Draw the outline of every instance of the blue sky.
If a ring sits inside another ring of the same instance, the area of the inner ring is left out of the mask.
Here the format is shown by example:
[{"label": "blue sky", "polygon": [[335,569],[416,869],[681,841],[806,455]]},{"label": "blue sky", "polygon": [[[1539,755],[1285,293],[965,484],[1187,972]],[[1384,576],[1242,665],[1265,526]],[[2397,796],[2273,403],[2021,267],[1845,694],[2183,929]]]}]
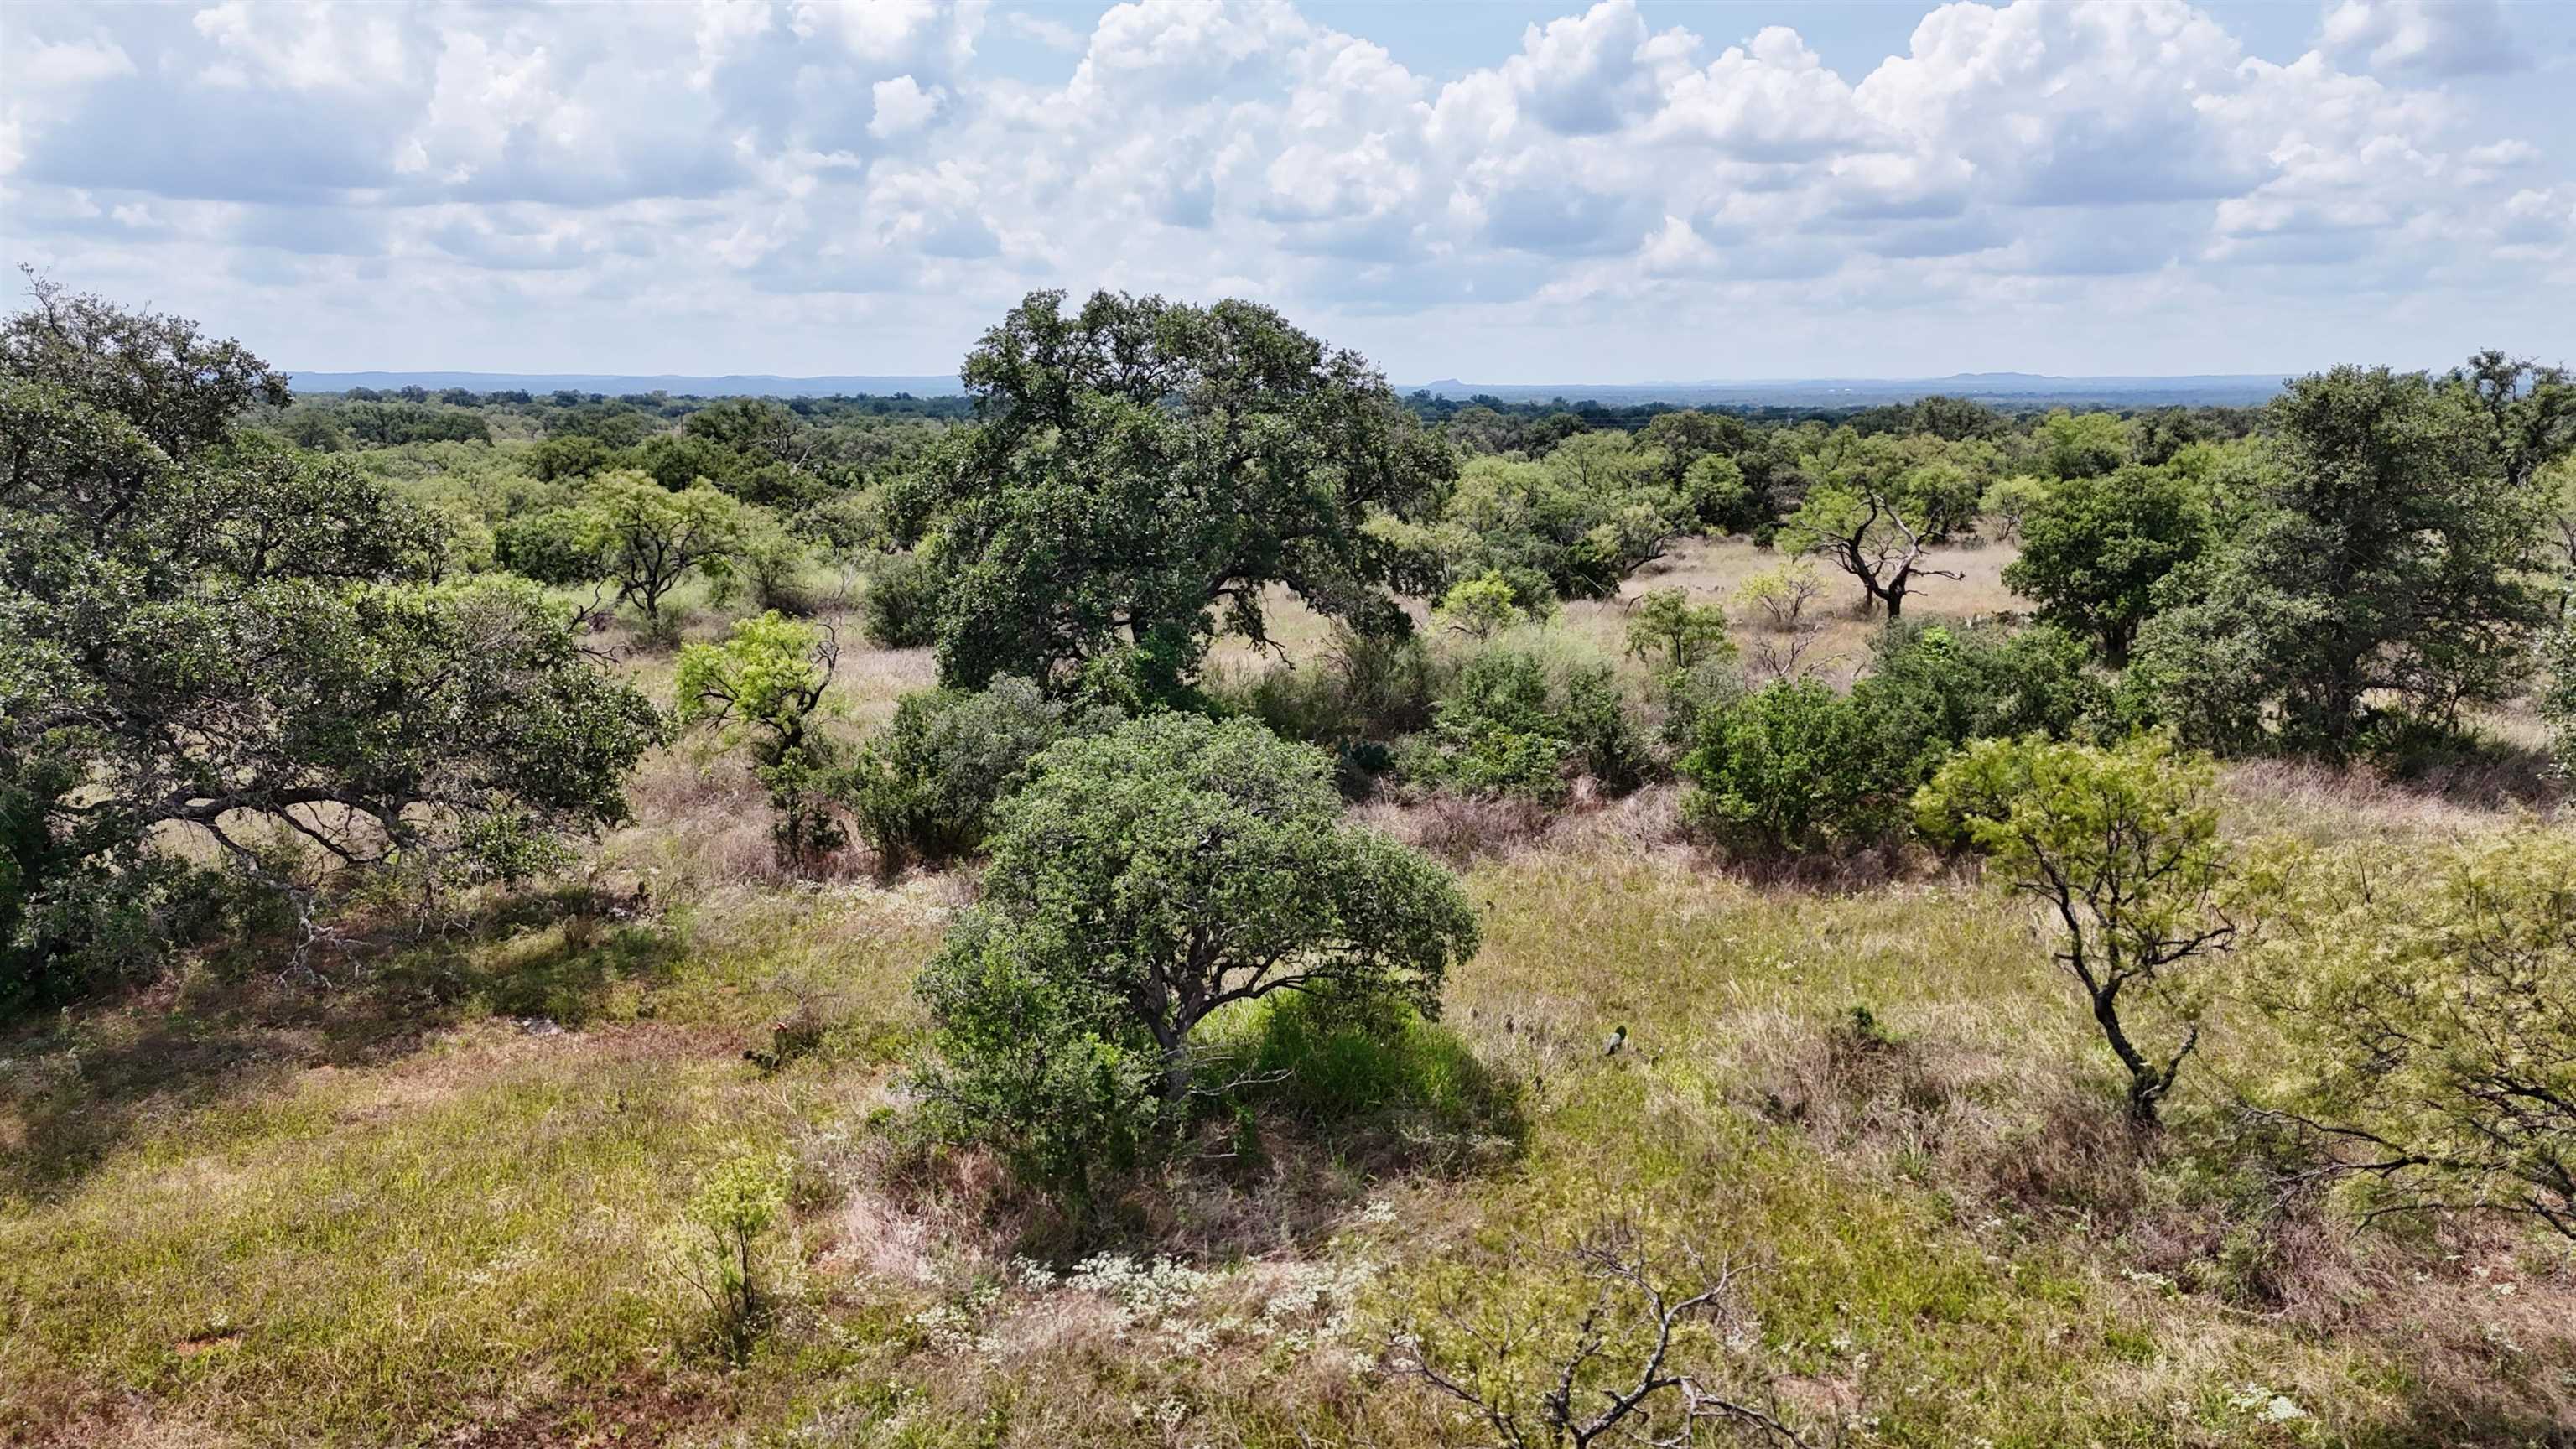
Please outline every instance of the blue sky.
[{"label": "blue sky", "polygon": [[626,6],[483,0],[16,0],[0,8],[0,251],[72,285],[192,314],[292,367],[791,374],[944,372],[1011,300],[1037,286],[1260,298],[1407,381],[1551,382],[2024,371],[2071,373],[2289,372],[2352,359],[2438,366],[2483,345],[2563,357],[2576,302],[2576,4],[2495,0],[2014,0],[2010,3],[1610,0],[1138,0],[1116,5],[970,0],[651,0]]}]

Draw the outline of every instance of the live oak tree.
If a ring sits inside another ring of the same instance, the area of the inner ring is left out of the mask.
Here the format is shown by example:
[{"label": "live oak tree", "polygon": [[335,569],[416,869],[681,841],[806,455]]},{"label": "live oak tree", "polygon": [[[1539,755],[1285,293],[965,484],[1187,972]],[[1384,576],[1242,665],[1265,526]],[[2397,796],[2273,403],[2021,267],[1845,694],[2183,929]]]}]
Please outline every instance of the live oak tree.
[{"label": "live oak tree", "polygon": [[2169,575],[2198,557],[2211,531],[2208,511],[2200,486],[2168,469],[2129,465],[2111,473],[2068,477],[2038,493],[2021,517],[2022,552],[2002,573],[2005,586],[2039,603],[2039,617],[2094,640],[2110,664],[2125,664],[2139,626],[2154,612],[2157,586]]},{"label": "live oak tree", "polygon": [[1001,808],[981,903],[961,916],[919,984],[937,1027],[938,1061],[923,1076],[924,1092],[955,1131],[993,1144],[1034,1174],[1079,1189],[1093,1168],[1116,1164],[1183,1123],[1204,1063],[1198,1030],[1215,1011],[1282,993],[1327,993],[1364,1019],[1407,1008],[1433,1015],[1446,970],[1473,953],[1479,935],[1473,910],[1447,872],[1410,849],[1347,821],[1323,753],[1283,741],[1258,724],[1165,713],[1053,745],[1035,764],[1033,778]]},{"label": "live oak tree", "polygon": [[[1952,757],[1915,798],[1917,821],[1934,840],[1968,845],[1985,855],[2007,889],[2036,903],[2057,964],[2083,989],[2093,1018],[2129,1077],[2127,1101],[2132,1120],[2152,1125],[2180,1070],[2198,1046],[2207,993],[2202,966],[2232,944],[2236,929],[2220,906],[2229,863],[2220,840],[2213,768],[2204,760],[2181,759],[2158,737],[2141,736],[2110,749],[2038,738],[1977,740]],[[2142,1018],[2149,1013],[2163,1040],[2149,1041]]]},{"label": "live oak tree", "polygon": [[625,773],[660,730],[654,710],[577,649],[564,618],[525,583],[429,583],[442,551],[434,521],[336,459],[298,453],[234,431],[230,421],[253,403],[283,400],[284,380],[236,344],[205,339],[184,319],[136,314],[39,284],[32,307],[0,324],[0,860],[0,1005],[58,998],[145,950],[171,857],[154,848],[172,833],[191,834],[273,884],[299,883],[275,870],[277,839],[351,866],[445,858],[508,874],[541,859],[552,835],[619,817]]},{"label": "live oak tree", "polygon": [[2471,704],[2504,696],[2520,681],[2533,633],[2549,611],[2535,578],[2544,499],[2534,478],[2576,442],[2576,433],[2514,425],[2546,390],[2499,402],[2479,380],[2347,367],[2296,380],[2268,409],[2271,431],[2232,503],[2227,535],[2202,563],[2167,585],[2176,600],[2142,627],[2127,690],[2158,716],[2213,747],[2250,748],[2272,743],[2339,756],[2350,753],[2390,699],[2414,719],[2448,726]]},{"label": "live oak tree", "polygon": [[1362,527],[1373,515],[1420,516],[1436,510],[1455,467],[1448,449],[1423,429],[1363,359],[1310,338],[1267,307],[1234,300],[1201,307],[1102,293],[1069,312],[1060,293],[1033,293],[982,339],[961,370],[977,412],[894,486],[890,502],[909,536],[924,539],[940,570],[938,646],[943,683],[973,688],[1004,672],[1031,678],[1059,693],[1089,682],[1109,696],[1160,697],[1184,690],[1220,628],[1266,643],[1263,590],[1283,584],[1316,610],[1370,633],[1403,633],[1407,623],[1390,590],[1405,563],[1400,549]]}]

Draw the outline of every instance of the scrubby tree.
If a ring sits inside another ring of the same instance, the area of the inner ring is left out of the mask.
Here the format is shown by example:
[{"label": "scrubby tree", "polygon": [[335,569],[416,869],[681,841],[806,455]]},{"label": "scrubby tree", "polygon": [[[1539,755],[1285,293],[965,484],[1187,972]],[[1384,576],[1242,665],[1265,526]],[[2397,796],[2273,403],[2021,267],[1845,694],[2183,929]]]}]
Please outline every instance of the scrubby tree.
[{"label": "scrubby tree", "polygon": [[1427,516],[1436,511],[1455,469],[1452,457],[1355,353],[1328,348],[1264,306],[1229,300],[1207,308],[1101,293],[1073,313],[1053,292],[1031,294],[967,356],[962,375],[977,411],[895,487],[893,502],[908,534],[928,537],[940,569],[939,648],[943,682],[969,688],[1011,672],[1061,692],[1088,681],[1113,693],[1162,697],[1186,687],[1219,628],[1266,643],[1263,590],[1283,583],[1318,611],[1372,632],[1403,632],[1408,622],[1390,592],[1403,562],[1400,551],[1361,526],[1373,515]]},{"label": "scrubby tree", "polygon": [[589,538],[596,544],[603,578],[617,588],[619,601],[637,606],[653,626],[663,623],[661,609],[670,594],[694,574],[722,572],[734,559],[749,519],[746,508],[719,490],[702,483],[673,491],[640,474],[621,473],[601,476],[586,489],[579,509]]},{"label": "scrubby tree", "polygon": [[1693,788],[1683,798],[1684,821],[1741,856],[1791,855],[1868,842],[1880,835],[1899,802],[1891,795],[1879,743],[1866,717],[1851,699],[1816,681],[1777,683],[1701,712],[1693,747],[1680,763],[1680,772]]},{"label": "scrubby tree", "polygon": [[190,837],[305,902],[310,878],[287,872],[273,838],[351,866],[440,862],[507,876],[546,860],[554,835],[621,817],[625,774],[660,730],[650,705],[580,652],[562,616],[523,582],[426,583],[440,552],[434,521],[334,457],[295,454],[232,430],[250,404],[283,402],[284,380],[236,344],[206,339],[184,319],[138,314],[40,285],[34,307],[0,324],[0,682],[0,1003],[60,998],[114,963],[97,954],[113,941],[148,951],[173,838]]},{"label": "scrubby tree", "polygon": [[2350,753],[2388,696],[2417,720],[2448,726],[2466,705],[2499,697],[2518,682],[2532,632],[2548,611],[2533,575],[2541,502],[2535,489],[2516,486],[2477,394],[2465,383],[2347,366],[2297,380],[2270,407],[2272,435],[2231,505],[2235,520],[2223,545],[2179,583],[2180,600],[2143,626],[2127,690],[2142,709],[2217,747],[2248,748],[2270,741],[2338,756]]},{"label": "scrubby tree", "polygon": [[793,871],[810,871],[846,843],[846,832],[830,803],[832,748],[816,727],[838,660],[837,639],[824,627],[785,619],[773,611],[736,623],[724,643],[684,645],[677,662],[678,724],[714,728],[723,747],[745,750],[778,815],[772,831],[781,862]]},{"label": "scrubby tree", "polygon": [[2112,472],[2132,459],[2128,425],[2116,414],[2101,412],[2074,414],[2060,408],[2045,416],[2033,434],[2040,464],[2050,477],[2061,480],[2101,476]]},{"label": "scrubby tree", "polygon": [[[2142,736],[2110,748],[2032,738],[1973,742],[1951,758],[1915,798],[1917,822],[1934,840],[1976,848],[2010,890],[2036,903],[2056,962],[2083,989],[2092,1016],[2129,1078],[2127,1101],[2132,1121],[2152,1126],[2179,1072],[2198,1045],[2208,991],[2206,964],[2232,944],[2235,928],[2220,906],[2229,864],[2219,836],[2214,770],[2206,760],[2180,758],[2158,737]],[[2146,1041],[2142,1016],[2148,1015],[2164,1040]]]},{"label": "scrubby tree", "polygon": [[2267,1104],[2317,1128],[2339,1147],[2338,1164],[2375,1182],[2377,1209],[2486,1211],[2524,1215],[2576,1240],[2576,838],[2559,829],[2530,825],[2432,848],[2375,843],[2269,861],[2254,901],[2263,915],[2261,937],[2244,962],[2243,989],[2281,1030],[2285,1050],[2272,1057],[2257,1094]]},{"label": "scrubby tree", "polygon": [[1283,741],[1258,724],[1165,713],[1055,745],[1039,759],[1032,779],[1003,807],[980,903],[960,916],[919,986],[936,1025],[937,1060],[922,1075],[924,1097],[951,1129],[994,1145],[1030,1172],[1081,1192],[1091,1176],[1183,1126],[1206,1065],[1199,1030],[1213,1012],[1284,993],[1327,994],[1362,1020],[1406,1009],[1436,1015],[1445,972],[1476,949],[1474,909],[1445,871],[1406,848],[1346,820],[1323,753]]},{"label": "scrubby tree", "polygon": [[1516,602],[1511,585],[1498,570],[1455,584],[1442,599],[1435,613],[1450,627],[1480,641],[1527,621],[1529,613]]},{"label": "scrubby tree", "polygon": [[1715,604],[1693,604],[1687,591],[1678,587],[1649,590],[1630,606],[1625,645],[1629,656],[1659,663],[1664,670],[1687,670],[1704,659],[1731,654],[1724,609]]},{"label": "scrubby tree", "polygon": [[1915,580],[1921,576],[1961,579],[1960,572],[1931,566],[1932,521],[1941,505],[1908,489],[1915,475],[1895,446],[1883,439],[1838,436],[1807,465],[1818,481],[1782,528],[1781,543],[1794,554],[1822,556],[1862,585],[1864,607],[1879,607],[1890,620],[1898,618]]},{"label": "scrubby tree", "polygon": [[1979,510],[1994,523],[1994,534],[1999,541],[2009,543],[2021,539],[2027,518],[2046,498],[2050,487],[2045,480],[2026,474],[2018,474],[1998,480],[1988,487],[1979,502]]},{"label": "scrubby tree", "polygon": [[2170,470],[2131,465],[2108,474],[2077,476],[2044,489],[2029,507],[2021,522],[2022,552],[2002,573],[2006,586],[2040,604],[2040,617],[2096,642],[2109,662],[2124,665],[2139,626],[2154,612],[2157,586],[2171,573],[2196,559],[2208,540],[2211,522],[2201,489]]},{"label": "scrubby tree", "polygon": [[866,839],[890,867],[914,860],[941,864],[979,851],[992,827],[994,811],[1022,782],[1032,761],[1050,745],[1071,735],[1096,733],[1115,725],[1122,716],[1113,706],[1080,706],[1049,698],[1030,681],[1004,675],[979,691],[936,689],[905,694],[889,724],[866,744],[841,786]]},{"label": "scrubby tree", "polygon": [[1824,583],[1811,563],[1803,559],[1791,559],[1747,577],[1733,595],[1738,606],[1758,610],[1773,630],[1795,631],[1803,625],[1806,608],[1825,593]]}]

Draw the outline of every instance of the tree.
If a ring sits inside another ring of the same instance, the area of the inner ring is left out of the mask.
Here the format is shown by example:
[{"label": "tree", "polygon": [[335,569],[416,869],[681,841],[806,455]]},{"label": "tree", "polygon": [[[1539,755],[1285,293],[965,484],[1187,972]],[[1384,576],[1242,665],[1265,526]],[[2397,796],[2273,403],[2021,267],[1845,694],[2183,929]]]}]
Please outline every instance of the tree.
[{"label": "tree", "polygon": [[2231,506],[2236,519],[2222,545],[2198,568],[2176,579],[2181,600],[2140,629],[2132,696],[2210,744],[2242,748],[2269,740],[2338,757],[2350,753],[2388,695],[2416,719],[2448,726],[2467,704],[2500,697],[2518,681],[2531,633],[2548,611],[2531,575],[2543,499],[2516,484],[2472,388],[2416,374],[2348,367],[2296,380],[2270,407],[2271,436]]},{"label": "tree", "polygon": [[2077,415],[2058,408],[2044,417],[2033,435],[2039,462],[2051,478],[2062,480],[2103,476],[2131,460],[2131,446],[2126,423],[2114,413],[2094,412]]},{"label": "tree", "polygon": [[2155,610],[2157,586],[2171,573],[2197,559],[2208,538],[2211,525],[2201,489],[2169,470],[2130,465],[2109,474],[2072,477],[2048,487],[2029,507],[2022,524],[2022,552],[2002,573],[2005,586],[2040,604],[2040,618],[2096,641],[2110,664],[2125,665],[2138,628]]},{"label": "tree", "polygon": [[1442,599],[1436,611],[1452,628],[1482,642],[1498,632],[1528,621],[1528,612],[1515,602],[1513,590],[1499,571],[1489,571],[1483,575],[1457,583]]},{"label": "tree", "polygon": [[635,604],[653,626],[662,624],[661,605],[691,574],[721,570],[732,560],[749,519],[745,506],[710,485],[699,483],[673,492],[640,473],[611,473],[595,479],[584,494],[579,510],[583,535],[595,548],[602,577],[617,587],[619,602]]},{"label": "tree", "polygon": [[979,692],[938,689],[908,693],[899,700],[893,720],[866,745],[842,787],[866,839],[890,868],[913,858],[941,864],[979,851],[992,828],[995,809],[1023,782],[1032,761],[1060,738],[1103,731],[1122,718],[1114,707],[1079,707],[1045,697],[1032,682],[1004,675]]},{"label": "tree", "polygon": [[252,401],[283,401],[283,381],[236,344],[209,342],[183,319],[146,316],[39,288],[37,306],[0,330],[0,752],[0,929],[0,1000],[56,1000],[83,985],[95,942],[147,940],[171,838],[192,836],[305,904],[311,882],[287,873],[270,836],[350,867],[429,860],[506,876],[545,860],[553,836],[621,818],[625,775],[660,730],[649,703],[578,650],[565,619],[530,586],[501,579],[428,585],[439,551],[433,521],[338,459],[298,454],[231,430],[230,420]]},{"label": "tree", "polygon": [[1701,712],[1694,747],[1678,767],[1693,787],[1683,801],[1684,820],[1741,855],[1787,856],[1870,839],[1880,831],[1894,808],[1879,748],[1868,720],[1853,701],[1819,682],[1803,680],[1775,684]]},{"label": "tree", "polygon": [[[1985,855],[2011,891],[2037,902],[2054,946],[2053,958],[2085,992],[2092,1016],[2129,1077],[2128,1110],[2132,1121],[2151,1126],[2180,1069],[2199,1043],[2205,992],[2197,968],[2231,945],[2235,928],[2219,907],[2229,865],[2219,837],[2214,769],[2206,759],[2181,759],[2158,737],[2141,736],[2112,748],[2029,739],[1975,741],[1953,756],[1914,800],[1918,824],[1936,841],[1967,844]],[[2143,1044],[2134,1008],[2143,997],[2179,1040]]]},{"label": "tree", "polygon": [[1399,551],[1361,525],[1374,513],[1409,519],[1435,513],[1454,472],[1452,457],[1355,353],[1327,348],[1266,307],[1232,300],[1204,308],[1102,293],[1069,315],[1059,292],[1033,293],[970,353],[961,372],[977,413],[894,487],[896,512],[912,537],[928,536],[942,572],[939,656],[944,683],[975,688],[999,673],[1023,674],[1056,693],[1115,675],[1129,692],[1158,697],[1184,689],[1220,626],[1266,644],[1263,590],[1283,584],[1318,611],[1367,631],[1402,633],[1408,622],[1389,591],[1403,562]]},{"label": "tree", "polygon": [[1796,555],[1821,555],[1862,584],[1864,606],[1881,606],[1889,620],[1897,619],[1917,574],[1959,580],[1960,572],[1930,567],[1929,506],[1906,489],[1908,473],[1901,455],[1883,439],[1838,436],[1808,464],[1820,479],[1797,512],[1782,526],[1782,545]]},{"label": "tree", "polygon": [[951,1127],[990,1142],[1030,1169],[1080,1188],[1090,1169],[1183,1124],[1204,1060],[1197,1032],[1214,1011],[1284,993],[1327,993],[1365,1017],[1406,1006],[1435,1015],[1446,969],[1473,953],[1479,936],[1472,907],[1446,872],[1412,851],[1346,820],[1323,753],[1283,741],[1255,723],[1165,713],[1051,747],[1002,811],[981,903],[960,916],[919,986],[937,1026],[939,1058],[922,1087]]},{"label": "tree", "polygon": [[1812,565],[1803,559],[1791,559],[1747,577],[1733,596],[1739,606],[1759,609],[1772,630],[1795,631],[1802,627],[1806,607],[1824,594],[1825,586]]},{"label": "tree", "polygon": [[833,751],[814,726],[838,662],[837,640],[827,628],[785,619],[773,611],[736,623],[724,644],[686,644],[677,661],[678,724],[714,727],[722,747],[746,749],[779,817],[772,831],[781,862],[793,871],[811,871],[846,842],[846,832],[831,808],[828,769]]},{"label": "tree", "polygon": [[1660,654],[1665,671],[1687,670],[1702,660],[1730,653],[1725,612],[1716,604],[1694,605],[1684,588],[1647,590],[1631,607],[1626,634],[1627,654],[1650,661]]},{"label": "tree", "polygon": [[1987,488],[1978,505],[1983,514],[1995,521],[1995,533],[1999,541],[2009,543],[2021,538],[2027,517],[2046,499],[2049,489],[2047,481],[2025,474],[2018,474],[1997,481]]},{"label": "tree", "polygon": [[2340,1166],[2377,1184],[2381,1211],[2478,1210],[2524,1215],[2576,1240],[2576,942],[2576,840],[2562,830],[2528,825],[2432,848],[2369,843],[2329,853],[2301,851],[2268,863],[2253,897],[2263,914],[2261,936],[2244,961],[2243,988],[2281,1030],[2284,1048],[2257,1095],[2338,1143]]}]

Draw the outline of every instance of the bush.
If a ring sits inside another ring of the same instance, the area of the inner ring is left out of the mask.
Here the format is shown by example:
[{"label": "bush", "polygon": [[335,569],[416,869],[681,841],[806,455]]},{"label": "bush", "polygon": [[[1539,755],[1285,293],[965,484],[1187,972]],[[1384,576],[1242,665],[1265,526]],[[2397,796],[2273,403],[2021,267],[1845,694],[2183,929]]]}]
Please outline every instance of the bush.
[{"label": "bush", "polygon": [[1869,672],[1852,692],[1897,777],[1892,783],[1907,790],[1929,778],[1950,752],[1971,739],[2037,734],[2059,740],[2109,713],[2107,690],[2088,670],[2088,650],[2072,637],[2044,626],[2009,635],[1959,630],[1947,625],[1898,622],[1887,627],[1874,642]]},{"label": "bush", "polygon": [[1869,719],[1853,700],[1811,680],[1772,685],[1702,715],[1695,748],[1681,763],[1680,770],[1693,787],[1683,804],[1684,821],[1741,856],[1779,856],[1870,840],[1884,833],[1899,801]]},{"label": "bush", "polygon": [[1214,1011],[1286,992],[1329,994],[1362,1020],[1437,1013],[1444,972],[1477,946],[1475,911],[1446,872],[1416,853],[1348,822],[1320,752],[1281,740],[1255,723],[1165,713],[1051,747],[1023,791],[1004,807],[981,903],[963,916],[919,984],[938,1029],[937,1056],[919,1080],[936,1126],[998,1148],[1023,1171],[1081,1202],[1101,1171],[1150,1148],[1187,1123],[1199,1083],[1200,1027]]},{"label": "bush", "polygon": [[1522,650],[1496,649],[1475,655],[1453,678],[1435,706],[1432,727],[1406,740],[1395,756],[1397,769],[1408,781],[1475,794],[1510,794],[1553,804],[1566,794],[1565,764],[1574,747],[1551,703],[1548,670],[1540,657]]},{"label": "bush", "polygon": [[1514,599],[1514,590],[1499,571],[1489,570],[1478,577],[1464,581],[1451,588],[1437,607],[1436,614],[1451,628],[1481,641],[1500,631],[1527,622],[1529,615]]},{"label": "bush", "polygon": [[1105,729],[1119,718],[1117,711],[1048,700],[1031,681],[1005,676],[981,692],[937,689],[906,694],[887,728],[868,743],[841,786],[862,835],[890,868],[914,859],[939,864],[981,849],[996,805],[1020,784],[1032,759],[1061,738]]},{"label": "bush", "polygon": [[871,643],[887,649],[928,647],[937,641],[937,567],[917,553],[889,555],[872,571],[862,603],[864,632]]},{"label": "bush", "polygon": [[1663,669],[1684,670],[1707,658],[1731,657],[1735,651],[1727,636],[1727,620],[1720,605],[1692,605],[1688,592],[1680,588],[1650,589],[1632,605],[1626,633],[1627,654],[1653,664],[1660,654]]},{"label": "bush", "polygon": [[1321,661],[1303,668],[1280,664],[1265,670],[1247,684],[1219,688],[1217,695],[1223,707],[1257,718],[1282,737],[1349,753],[1363,742],[1387,744],[1430,724],[1439,671],[1419,635],[1364,634],[1337,624]]},{"label": "bush", "polygon": [[1614,672],[1605,664],[1575,670],[1567,676],[1564,703],[1557,722],[1586,770],[1603,792],[1621,796],[1642,786],[1657,761],[1630,713]]}]

